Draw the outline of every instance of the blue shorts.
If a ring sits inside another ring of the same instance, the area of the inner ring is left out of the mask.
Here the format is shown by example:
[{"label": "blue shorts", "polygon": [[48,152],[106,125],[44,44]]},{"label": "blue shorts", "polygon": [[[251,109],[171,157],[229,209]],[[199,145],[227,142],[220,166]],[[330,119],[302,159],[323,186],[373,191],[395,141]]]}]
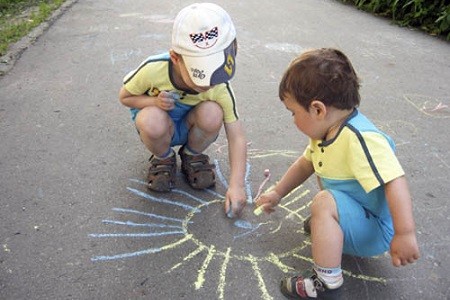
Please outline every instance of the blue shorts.
[{"label": "blue shorts", "polygon": [[[174,134],[173,134],[170,146],[174,146],[183,145],[187,143],[189,129],[187,125],[186,119],[188,114],[190,110],[196,106],[192,106],[180,103],[176,100],[174,109],[168,112],[168,113],[172,120],[174,124]],[[132,121],[135,122],[136,116],[140,109],[131,108],[133,109],[130,109]]]},{"label": "blue shorts", "polygon": [[394,231],[393,230],[392,220],[390,216],[382,218],[373,214],[362,206],[358,201],[342,191],[334,190],[328,190],[334,197],[337,207],[339,218],[339,222],[344,235],[343,253],[355,256],[366,257],[379,255],[389,250]]}]

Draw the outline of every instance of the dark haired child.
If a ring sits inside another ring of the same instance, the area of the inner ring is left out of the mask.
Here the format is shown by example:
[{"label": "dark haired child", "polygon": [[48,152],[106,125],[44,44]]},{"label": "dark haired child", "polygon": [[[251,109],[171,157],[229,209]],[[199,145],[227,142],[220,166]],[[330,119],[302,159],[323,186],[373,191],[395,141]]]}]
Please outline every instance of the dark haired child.
[{"label": "dark haired child", "polygon": [[307,51],[292,61],[285,73],[279,86],[279,97],[290,112],[298,129],[309,137],[310,141],[303,154],[290,167],[274,188],[258,198],[255,204],[267,213],[272,213],[283,197],[315,173],[319,180],[320,191],[314,196],[311,207],[311,216],[305,222],[305,231],[311,234],[314,267],[310,276],[296,276],[281,280],[281,290],[285,296],[302,299],[315,298],[335,295],[343,283],[341,261],[343,253],[356,256],[367,257],[378,255],[389,250],[393,265],[398,266],[412,263],[420,257],[416,237],[411,198],[404,172],[394,152],[395,146],[391,138],[374,126],[357,108],[360,102],[359,87],[359,80],[348,58],[340,50],[324,48]]}]

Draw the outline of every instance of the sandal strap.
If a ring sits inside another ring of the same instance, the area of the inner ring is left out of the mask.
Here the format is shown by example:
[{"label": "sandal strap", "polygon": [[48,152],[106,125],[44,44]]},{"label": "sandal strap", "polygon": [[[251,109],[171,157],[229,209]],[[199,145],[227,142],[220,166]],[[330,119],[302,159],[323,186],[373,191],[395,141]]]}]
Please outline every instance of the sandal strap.
[{"label": "sandal strap", "polygon": [[173,167],[176,163],[176,157],[174,156],[169,157],[165,159],[160,159],[153,155],[152,155],[149,160],[151,164],[149,171],[150,174],[156,174],[162,172],[171,172]]},{"label": "sandal strap", "polygon": [[191,168],[193,172],[203,171],[214,170],[215,168],[215,164],[209,162],[209,156],[205,155],[206,154],[190,155],[185,153],[184,150],[184,146],[179,150],[179,154],[182,160],[182,164]]},{"label": "sandal strap", "polygon": [[213,164],[209,162],[209,158],[208,156],[203,154],[198,154],[200,155],[187,155],[183,158],[183,162],[188,165],[192,168],[194,172],[201,171],[205,171],[213,169],[215,169],[215,164]]},{"label": "sandal strap", "polygon": [[186,176],[186,178],[190,186],[196,189],[202,189],[207,188],[215,184],[215,164],[210,164],[208,155],[203,154],[191,155],[184,153],[184,145],[178,152],[180,156],[182,161],[181,166],[181,170]]}]

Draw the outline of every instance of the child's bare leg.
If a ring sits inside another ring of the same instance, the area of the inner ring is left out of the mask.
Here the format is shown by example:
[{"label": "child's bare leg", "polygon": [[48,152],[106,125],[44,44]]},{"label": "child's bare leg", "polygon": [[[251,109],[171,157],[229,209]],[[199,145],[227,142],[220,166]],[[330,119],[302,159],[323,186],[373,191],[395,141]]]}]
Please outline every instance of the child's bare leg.
[{"label": "child's bare leg", "polygon": [[175,185],[176,165],[176,157],[174,152],[170,145],[171,140],[174,129],[173,123],[167,112],[156,107],[146,107],[139,112],[136,117],[136,126],[139,132],[141,139],[144,144],[153,155],[150,159],[150,165],[148,173],[148,188],[155,191],[162,192],[167,192]]},{"label": "child's bare leg", "polygon": [[190,129],[188,139],[188,149],[196,153],[201,153],[215,140],[219,133],[223,123],[223,112],[221,108],[217,103],[210,101],[205,101],[200,104],[189,113],[187,121]]},{"label": "child's bare leg", "polygon": [[343,280],[341,266],[341,260],[343,244],[343,234],[338,221],[338,217],[337,208],[333,196],[327,191],[320,191],[314,198],[311,207],[311,229],[312,251],[313,259],[315,264],[314,267],[315,274],[310,277],[296,276],[283,279],[281,283],[281,291],[285,296],[303,299],[320,298],[328,294],[331,298],[336,297]]},{"label": "child's bare leg", "polygon": [[173,124],[167,112],[156,107],[147,107],[141,110],[140,110],[136,117],[136,126],[139,131],[140,137],[142,141],[149,151],[158,157],[163,157],[169,150],[174,129]]},{"label": "child's bare leg", "polygon": [[187,144],[180,148],[179,153],[182,161],[181,168],[192,188],[201,189],[207,188],[215,184],[214,164],[210,164],[208,155],[201,154],[216,138],[219,133],[223,120],[223,112],[221,108],[217,103],[210,101],[206,101],[201,103],[189,112],[187,119],[187,123],[189,131]]},{"label": "child's bare leg", "polygon": [[343,240],[343,234],[339,224],[337,208],[333,197],[328,191],[320,191],[314,198],[311,208],[311,228],[312,250],[312,255],[315,263],[321,267],[330,268],[340,267],[342,258]]}]

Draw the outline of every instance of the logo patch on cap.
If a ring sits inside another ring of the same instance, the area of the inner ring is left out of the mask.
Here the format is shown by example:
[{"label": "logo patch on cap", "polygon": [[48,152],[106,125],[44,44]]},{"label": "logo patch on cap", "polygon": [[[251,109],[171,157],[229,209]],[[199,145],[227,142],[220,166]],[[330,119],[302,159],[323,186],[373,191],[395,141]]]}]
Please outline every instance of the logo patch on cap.
[{"label": "logo patch on cap", "polygon": [[217,41],[219,35],[218,28],[217,26],[208,31],[197,33],[192,33],[191,32],[190,37],[192,41],[195,46],[202,49],[206,49],[211,47],[214,46]]},{"label": "logo patch on cap", "polygon": [[235,63],[233,56],[230,54],[228,54],[227,57],[226,62],[224,66],[224,69],[226,73],[230,76],[233,74],[233,70]]}]

